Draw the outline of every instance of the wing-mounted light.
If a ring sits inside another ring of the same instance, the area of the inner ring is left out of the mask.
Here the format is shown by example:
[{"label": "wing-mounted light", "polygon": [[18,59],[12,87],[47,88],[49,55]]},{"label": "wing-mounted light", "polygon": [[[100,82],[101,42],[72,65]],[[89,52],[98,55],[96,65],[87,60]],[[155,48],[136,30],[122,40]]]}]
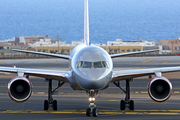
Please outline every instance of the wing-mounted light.
[{"label": "wing-mounted light", "polygon": [[156,77],[150,80],[150,83],[149,81],[147,88],[148,86],[148,93],[149,95],[154,101],[159,102],[164,102],[169,99],[172,93],[172,85],[170,81],[166,78],[161,76],[157,77]]},{"label": "wing-mounted light", "polygon": [[13,101],[18,102],[23,102],[27,100],[28,100],[32,93],[32,88],[33,88],[32,84],[27,78],[18,76],[16,77],[11,80],[10,81],[8,84],[8,92],[9,96]]}]

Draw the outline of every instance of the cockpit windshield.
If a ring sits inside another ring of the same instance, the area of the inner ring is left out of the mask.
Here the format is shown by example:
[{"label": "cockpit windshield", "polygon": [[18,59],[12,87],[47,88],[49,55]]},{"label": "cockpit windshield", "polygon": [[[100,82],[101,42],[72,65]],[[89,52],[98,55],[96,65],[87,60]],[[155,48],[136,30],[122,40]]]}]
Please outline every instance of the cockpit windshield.
[{"label": "cockpit windshield", "polygon": [[97,68],[102,68],[103,66],[101,62],[102,61],[98,62],[94,62],[94,67]]},{"label": "cockpit windshield", "polygon": [[92,62],[87,62],[85,61],[82,67],[85,68],[91,68],[92,66]]},{"label": "cockpit windshield", "polygon": [[101,61],[93,62],[83,61],[79,61],[78,63],[77,61],[76,68],[108,68],[108,65],[106,61]]}]

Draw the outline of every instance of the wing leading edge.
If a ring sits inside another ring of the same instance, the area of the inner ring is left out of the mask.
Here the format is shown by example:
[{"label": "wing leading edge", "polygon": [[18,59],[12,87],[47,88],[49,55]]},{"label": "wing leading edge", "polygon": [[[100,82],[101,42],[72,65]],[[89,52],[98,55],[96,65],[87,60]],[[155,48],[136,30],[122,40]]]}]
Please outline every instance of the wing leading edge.
[{"label": "wing leading edge", "polygon": [[25,50],[13,49],[11,50],[13,51],[26,53],[30,53],[34,54],[43,55],[55,57],[65,59],[69,59],[70,57],[71,56],[57,54],[48,53],[40,52],[29,51]]},{"label": "wing leading edge", "polygon": [[23,73],[25,75],[29,75],[34,76],[41,77],[49,79],[58,80],[65,82],[68,82],[67,77],[70,73],[68,72],[70,71],[60,71],[48,70],[34,69],[18,68],[4,67],[0,67],[0,72],[4,72],[15,73]]},{"label": "wing leading edge", "polygon": [[113,58],[124,56],[137,54],[144,53],[155,52],[159,51],[159,49],[156,49],[152,50],[148,50],[144,51],[132,52],[126,53],[114,54],[110,55],[112,59]]},{"label": "wing leading edge", "polygon": [[161,75],[161,73],[174,72],[180,71],[180,66],[176,67],[168,67],[158,68],[142,69],[129,70],[119,71],[113,71],[113,75],[111,83],[112,82],[119,81],[127,79],[131,79],[132,78],[145,76],[152,75],[156,74],[156,75],[160,73]]}]

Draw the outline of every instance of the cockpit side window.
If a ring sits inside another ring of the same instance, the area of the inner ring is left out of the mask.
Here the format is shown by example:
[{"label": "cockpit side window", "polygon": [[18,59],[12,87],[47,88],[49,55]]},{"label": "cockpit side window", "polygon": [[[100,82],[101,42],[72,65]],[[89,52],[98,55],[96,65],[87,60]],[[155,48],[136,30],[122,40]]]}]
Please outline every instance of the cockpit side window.
[{"label": "cockpit side window", "polygon": [[102,61],[103,65],[103,66],[107,68],[108,66],[106,61]]},{"label": "cockpit side window", "polygon": [[94,62],[94,67],[97,68],[102,68],[103,66],[101,62],[101,61],[97,62]]},{"label": "cockpit side window", "polygon": [[82,67],[83,63],[83,61],[79,61],[77,64],[77,68],[78,68]]},{"label": "cockpit side window", "polygon": [[91,68],[92,66],[92,62],[87,62],[85,61],[82,67],[85,68]]}]

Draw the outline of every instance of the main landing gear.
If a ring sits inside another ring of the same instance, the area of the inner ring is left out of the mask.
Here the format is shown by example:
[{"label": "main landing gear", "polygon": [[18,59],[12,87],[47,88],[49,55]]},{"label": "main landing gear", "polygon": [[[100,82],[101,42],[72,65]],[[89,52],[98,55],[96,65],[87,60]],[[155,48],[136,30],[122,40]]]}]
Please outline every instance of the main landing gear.
[{"label": "main landing gear", "polygon": [[129,110],[134,110],[134,101],[132,100],[130,100],[130,82],[134,80],[132,79],[127,79],[126,82],[126,90],[122,89],[120,85],[120,84],[119,80],[118,82],[114,82],[114,84],[122,90],[126,95],[125,99],[120,101],[120,110],[125,110],[126,106],[127,108],[128,106]]},{"label": "main landing gear", "polygon": [[53,97],[52,96],[55,91],[64,84],[64,82],[60,82],[59,80],[58,87],[53,90],[52,89],[52,79],[46,79],[47,82],[49,82],[48,89],[48,100],[44,100],[44,110],[48,110],[50,107],[54,109],[52,110],[57,110],[57,100],[53,100]]},{"label": "main landing gear", "polygon": [[97,95],[98,91],[91,90],[86,92],[89,94],[89,100],[90,102],[89,107],[86,111],[86,115],[88,116],[92,116],[91,115],[95,117],[99,116],[98,115],[98,108],[97,110],[95,103],[94,105],[95,99],[94,95],[95,96],[96,93]]}]

